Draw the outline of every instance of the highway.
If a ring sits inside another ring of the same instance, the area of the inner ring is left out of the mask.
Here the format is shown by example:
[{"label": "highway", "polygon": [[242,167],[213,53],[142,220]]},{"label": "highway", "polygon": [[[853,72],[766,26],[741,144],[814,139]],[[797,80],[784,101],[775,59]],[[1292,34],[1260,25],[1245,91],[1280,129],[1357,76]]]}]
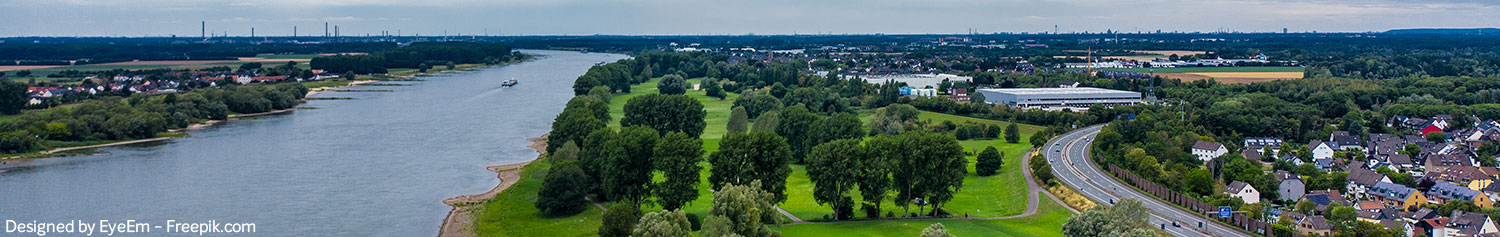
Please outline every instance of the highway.
[{"label": "highway", "polygon": [[[1117,201],[1125,198],[1141,200],[1144,205],[1154,213],[1149,222],[1156,227],[1166,224],[1166,231],[1177,236],[1255,236],[1250,233],[1231,226],[1212,221],[1201,215],[1179,208],[1168,203],[1154,198],[1113,178],[1089,158],[1089,148],[1094,136],[1098,133],[1102,125],[1097,125],[1072,131],[1056,138],[1046,145],[1043,151],[1057,179],[1102,205],[1110,205],[1111,201]],[[1177,221],[1182,227],[1172,227],[1172,221]],[[1201,222],[1204,228],[1198,228]]]}]

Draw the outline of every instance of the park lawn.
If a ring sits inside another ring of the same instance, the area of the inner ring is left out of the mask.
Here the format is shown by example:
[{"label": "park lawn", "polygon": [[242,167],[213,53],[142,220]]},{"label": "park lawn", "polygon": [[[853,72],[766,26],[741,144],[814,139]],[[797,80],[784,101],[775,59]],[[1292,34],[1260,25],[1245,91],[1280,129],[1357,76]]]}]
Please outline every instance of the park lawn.
[{"label": "park lawn", "polygon": [[[967,212],[970,216],[981,217],[996,217],[1016,215],[1024,212],[1028,200],[1024,175],[1025,169],[1020,165],[1026,151],[1030,147],[1029,143],[1010,144],[1001,139],[992,140],[972,140],[960,141],[966,152],[971,152],[966,158],[968,162],[968,172],[963,181],[964,185],[949,203],[945,204],[945,209],[957,216]],[[805,221],[825,221],[824,216],[832,214],[831,207],[819,205],[812,196],[813,188],[803,165],[793,164],[793,174],[787,179],[787,190],[788,200],[778,206]],[[981,151],[989,146],[994,146],[1004,153],[1004,164],[996,175],[981,177],[975,174],[976,155],[975,151]],[[904,212],[900,205],[889,198],[882,203],[882,210],[899,214]],[[856,202],[862,201],[857,190],[849,192]],[[1021,141],[1026,141],[1032,135],[1023,133]],[[864,213],[856,211],[857,217],[863,218]],[[920,209],[916,206],[912,206],[912,213]],[[888,194],[894,196],[894,191]]]},{"label": "park lawn", "polygon": [[1021,218],[998,220],[926,219],[874,221],[862,221],[789,225],[772,228],[781,231],[782,235],[790,237],[801,236],[918,236],[921,231],[933,223],[942,223],[949,232],[957,236],[1061,236],[1061,226],[1072,213],[1054,202],[1039,202],[1038,211],[1035,215]]},{"label": "park lawn", "polygon": [[[958,115],[927,111],[919,111],[918,120],[927,120],[935,123],[943,121],[950,121],[960,125],[967,123],[971,123],[991,125],[997,125],[1008,126],[1010,122]],[[1045,127],[1021,123],[1017,123],[1020,134],[1031,134],[1043,130]],[[1025,142],[1027,141],[1024,137],[1021,141]]]},{"label": "park lawn", "polygon": [[545,174],[551,165],[546,160],[538,160],[525,167],[518,182],[497,195],[476,212],[476,232],[481,236],[592,236],[597,235],[597,229],[601,225],[603,212],[590,204],[584,212],[570,216],[560,217],[543,216],[534,206],[534,202],[543,182]]},{"label": "park lawn", "polygon": [[[1041,202],[1037,215],[1009,220],[890,220],[808,224],[780,227],[789,236],[805,235],[810,236],[841,235],[912,236],[934,221],[945,223],[957,235],[1057,236],[1062,223],[1071,214],[1053,202]],[[966,152],[982,151],[986,146],[994,146],[1005,152],[1005,164],[996,176],[980,177],[974,174],[975,154],[968,154],[969,173],[964,180],[965,185],[945,207],[960,217],[964,211],[975,217],[996,217],[1017,215],[1025,211],[1027,199],[1026,186],[1020,163],[1030,143],[1008,144],[1002,139],[960,141]],[[540,187],[541,179],[539,175],[525,175],[522,181],[504,192],[488,205],[480,217],[479,233],[487,236],[528,235],[538,233],[567,236],[595,234],[599,222],[586,223],[582,226],[573,226],[571,221],[599,217],[603,214],[595,209],[571,217],[551,218],[538,216],[531,202]],[[822,217],[833,214],[830,208],[818,204],[812,197],[813,187],[803,165],[792,164],[793,172],[787,179],[787,200],[778,206],[801,219],[808,221],[827,221]],[[706,96],[704,91],[689,91],[685,93],[703,103],[707,114],[705,118],[707,124],[703,136],[705,157],[717,151],[719,141],[727,131],[726,126],[733,100],[739,95],[731,93],[723,100]],[[611,128],[618,128],[625,103],[636,96],[657,93],[656,85],[660,78],[631,86],[632,93],[614,95],[610,102]],[[704,168],[700,171],[699,198],[683,206],[683,211],[694,214],[700,218],[707,217],[713,195],[707,180],[711,173],[706,159],[698,165]],[[923,111],[918,118],[935,122],[950,121],[961,124],[968,122],[1003,125],[1008,122]],[[904,211],[888,197],[882,204],[882,212],[899,214]],[[1021,124],[1022,141],[1027,141],[1031,133],[1042,130],[1040,126]],[[521,210],[511,214],[497,214],[498,207]],[[662,210],[660,206],[649,204],[642,207],[645,212]],[[868,119],[872,110],[860,110],[861,120]],[[853,190],[849,195],[859,202],[859,191]],[[527,167],[527,172],[532,172],[537,163]],[[659,182],[664,178],[658,173],[654,179]],[[918,212],[918,206],[912,206],[911,212]],[[524,230],[505,230],[524,226]],[[544,225],[528,225],[537,222],[548,223]],[[862,218],[865,214],[859,211],[856,215]],[[559,222],[570,223],[566,225],[552,224]],[[691,84],[700,79],[690,79]]]},{"label": "park lawn", "polygon": [[1133,72],[1139,72],[1143,73],[1147,72],[1166,73],[1196,73],[1219,72],[1304,72],[1306,68],[1300,67],[1184,67],[1180,68],[1119,68],[1101,69],[1103,70]]}]

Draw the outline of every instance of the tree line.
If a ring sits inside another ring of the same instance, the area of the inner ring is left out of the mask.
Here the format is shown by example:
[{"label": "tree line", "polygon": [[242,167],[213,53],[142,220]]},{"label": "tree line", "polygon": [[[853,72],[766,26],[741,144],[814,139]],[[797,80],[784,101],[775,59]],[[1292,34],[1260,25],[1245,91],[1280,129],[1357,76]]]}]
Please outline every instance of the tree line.
[{"label": "tree line", "polygon": [[369,54],[357,55],[341,55],[321,56],[312,59],[310,63],[312,68],[337,73],[352,72],[358,74],[385,73],[391,68],[418,68],[422,70],[438,65],[463,64],[483,63],[488,64],[500,63],[513,60],[524,56],[512,51],[511,46],[501,43],[451,42],[418,42],[404,47],[393,48]]},{"label": "tree line", "polygon": [[295,107],[307,92],[307,87],[294,83],[268,85],[232,86],[220,89],[214,88],[199,89],[190,92],[161,95],[134,94],[127,98],[116,97],[85,101],[74,105],[19,115],[16,119],[0,123],[0,131],[10,131],[0,135],[0,151],[10,154],[23,153],[48,148],[48,141],[87,142],[150,138],[170,129],[183,128],[202,120],[222,120],[227,118],[229,113],[256,113]]}]

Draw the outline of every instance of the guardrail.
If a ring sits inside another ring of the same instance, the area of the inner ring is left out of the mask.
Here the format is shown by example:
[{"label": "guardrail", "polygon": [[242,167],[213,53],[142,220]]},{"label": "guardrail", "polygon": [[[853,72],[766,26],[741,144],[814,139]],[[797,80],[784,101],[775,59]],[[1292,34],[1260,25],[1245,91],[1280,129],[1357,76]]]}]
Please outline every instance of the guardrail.
[{"label": "guardrail", "polygon": [[[1143,179],[1113,164],[1108,164],[1108,171],[1115,177],[1128,181],[1129,184],[1155,196],[1159,199],[1175,204],[1197,213],[1205,213],[1210,210],[1216,211],[1217,207],[1188,196],[1183,195],[1148,180]],[[1275,233],[1272,225],[1240,213],[1236,213],[1227,218],[1215,218],[1220,221],[1253,233],[1261,234],[1267,236],[1285,236],[1285,233]],[[1289,235],[1296,237],[1305,237],[1306,235],[1294,230]],[[1288,227],[1295,229],[1295,225]]]}]

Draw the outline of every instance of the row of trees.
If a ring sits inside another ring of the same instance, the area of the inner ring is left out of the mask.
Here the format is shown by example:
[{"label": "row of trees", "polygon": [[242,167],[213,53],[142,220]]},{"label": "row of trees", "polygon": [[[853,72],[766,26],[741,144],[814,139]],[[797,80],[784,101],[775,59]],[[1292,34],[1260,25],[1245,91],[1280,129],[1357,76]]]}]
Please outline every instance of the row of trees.
[{"label": "row of trees", "polygon": [[510,46],[500,43],[450,42],[420,42],[404,47],[394,48],[370,54],[360,55],[343,55],[321,56],[312,59],[310,63],[313,69],[320,69],[332,72],[353,72],[358,74],[381,73],[386,73],[388,68],[418,68],[424,70],[434,65],[449,65],[450,70],[454,63],[466,64],[481,63],[493,64],[513,60],[524,56],[512,51]]},{"label": "row of trees", "polygon": [[45,113],[28,113],[0,124],[0,131],[12,131],[1,135],[0,139],[9,142],[0,142],[0,151],[14,154],[41,149],[43,140],[66,141],[96,141],[149,138],[173,128],[182,128],[202,120],[226,120],[228,113],[257,113],[294,107],[307,92],[307,88],[299,84],[286,84],[245,86],[232,86],[221,89],[209,88],[185,93],[154,96],[135,94],[128,98],[110,98],[91,100]]}]

